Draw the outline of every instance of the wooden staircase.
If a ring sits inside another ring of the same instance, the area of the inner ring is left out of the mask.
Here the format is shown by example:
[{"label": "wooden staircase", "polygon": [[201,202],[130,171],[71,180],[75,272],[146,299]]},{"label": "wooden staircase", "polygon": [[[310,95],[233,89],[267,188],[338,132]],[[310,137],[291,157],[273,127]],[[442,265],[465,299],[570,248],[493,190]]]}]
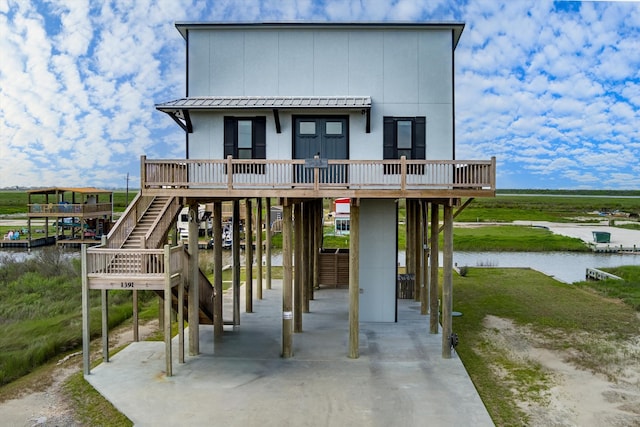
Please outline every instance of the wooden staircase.
[{"label": "wooden staircase", "polygon": [[[120,244],[120,249],[130,251],[161,248],[182,207],[172,197],[156,196],[150,201],[144,201],[140,198],[133,202],[143,206],[146,202],[148,207],[139,209],[137,221],[133,222],[120,221],[115,225],[114,230],[120,227],[133,227],[130,232],[120,239],[125,241]],[[199,268],[199,276],[197,280],[199,287],[199,318],[200,324],[213,324],[213,299],[214,291],[213,286],[204,273]],[[116,255],[112,260],[109,270],[116,274],[125,269],[130,269],[131,257],[120,257]],[[187,274],[188,280],[185,288],[184,303],[185,315],[188,319],[188,298],[189,290],[194,280]],[[178,288],[172,288],[172,306],[176,311],[178,307]],[[141,256],[139,262],[148,264],[141,269],[154,270],[147,265],[153,261]],[[185,263],[185,269],[188,270],[190,255],[185,249],[184,253]],[[164,291],[156,291],[160,296],[164,298]],[[110,236],[118,234],[110,232]],[[106,246],[110,246],[108,241]]]},{"label": "wooden staircase", "polygon": [[[163,197],[159,196],[154,198],[152,202],[144,212],[127,238],[120,248],[125,249],[147,249],[141,245],[144,241],[144,238],[156,222],[158,216],[163,213],[163,208],[171,197]],[[157,248],[149,248],[153,250]]]}]

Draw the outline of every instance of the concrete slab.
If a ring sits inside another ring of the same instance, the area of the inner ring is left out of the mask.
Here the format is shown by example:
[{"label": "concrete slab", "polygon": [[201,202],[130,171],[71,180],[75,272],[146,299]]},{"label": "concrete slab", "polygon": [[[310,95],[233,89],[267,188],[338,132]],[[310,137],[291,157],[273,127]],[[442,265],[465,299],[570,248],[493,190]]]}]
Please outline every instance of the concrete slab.
[{"label": "concrete slab", "polygon": [[213,327],[200,327],[200,356],[187,357],[184,364],[177,364],[177,345],[174,339],[174,376],[166,377],[164,371],[164,344],[160,342],[133,343],[112,358],[111,362],[98,365],[86,379],[101,393],[138,426],[180,425],[263,426],[390,426],[459,425],[492,426],[492,421],[457,355],[450,359],[441,359],[441,335],[428,334],[428,316],[420,316],[418,303],[411,300],[398,301],[398,323],[360,323],[360,359],[348,359],[348,291],[344,289],[324,289],[316,291],[310,312],[303,315],[303,332],[293,336],[294,358],[281,359],[282,298],[280,281],[275,281],[273,290],[264,290],[264,299],[254,301],[254,313],[242,313],[240,327],[226,327],[222,341],[213,341]]}]

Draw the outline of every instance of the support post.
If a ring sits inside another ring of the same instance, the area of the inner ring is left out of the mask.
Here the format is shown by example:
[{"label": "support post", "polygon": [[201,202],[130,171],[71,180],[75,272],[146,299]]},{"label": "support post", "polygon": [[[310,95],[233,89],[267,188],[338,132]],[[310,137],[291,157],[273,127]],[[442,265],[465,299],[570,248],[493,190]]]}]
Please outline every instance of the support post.
[{"label": "support post", "polygon": [[[198,241],[199,226],[198,221],[198,204],[193,202],[189,206],[189,241],[189,278],[190,282],[189,287],[188,301],[189,345],[189,355],[194,356],[199,355],[199,267],[198,258],[199,254]],[[171,306],[165,303],[165,312],[164,317],[170,320]]]},{"label": "support post", "polygon": [[172,356],[171,333],[171,317],[169,314],[171,311],[171,275],[169,266],[170,264],[170,245],[164,245],[164,263],[165,267],[164,278],[164,311],[165,309],[164,324],[165,357],[166,361],[166,376],[168,377],[172,376]]},{"label": "support post", "polygon": [[109,362],[109,344],[108,309],[108,292],[105,288],[101,292],[101,307],[102,335],[102,344],[103,362]]},{"label": "support post", "polygon": [[359,211],[360,207],[358,199],[352,199],[350,209],[350,225],[349,270],[349,358],[359,358],[359,238],[360,218]]},{"label": "support post", "polygon": [[214,326],[214,339],[222,339],[224,329],[223,318],[222,289],[222,203],[219,201],[214,201],[213,206],[213,225],[214,243],[213,247],[214,255],[214,295],[213,304]]},{"label": "support post", "polygon": [[450,336],[452,332],[452,297],[453,265],[453,208],[450,203],[444,204],[444,227],[443,270],[442,325],[442,354],[443,358],[451,358],[451,353]]},{"label": "support post", "polygon": [[421,205],[419,200],[412,200],[413,210],[413,244],[414,248],[413,252],[414,274],[415,280],[414,301],[421,301],[422,281],[422,270],[421,266],[422,256],[422,241],[421,218]]},{"label": "support post", "polygon": [[302,250],[302,224],[303,220],[302,209],[302,203],[296,203],[294,206],[294,225],[295,229],[294,234],[295,239],[294,248],[294,272],[295,276],[294,281],[294,332],[298,333],[302,332],[302,308],[303,296],[302,275],[303,271]]},{"label": "support post", "polygon": [[83,244],[81,247],[81,257],[82,293],[82,335],[83,357],[83,375],[90,375],[90,309],[89,289],[87,267],[87,245]]},{"label": "support post", "polygon": [[240,200],[233,200],[232,241],[232,272],[233,300],[233,322],[234,326],[240,325],[240,275],[241,271],[240,254]]},{"label": "support post", "polygon": [[438,287],[439,265],[439,243],[438,239],[439,231],[439,205],[432,202],[431,217],[431,222],[430,227],[431,231],[430,236],[430,275],[429,292],[430,330],[430,334],[437,334],[439,330],[439,292]]},{"label": "support post", "polygon": [[304,202],[302,205],[302,244],[301,248],[302,268],[301,274],[302,276],[302,308],[304,313],[310,313],[310,292],[311,294],[310,285],[310,271],[311,263],[310,265],[309,232],[309,227],[311,211],[310,206],[310,202]]},{"label": "support post", "polygon": [[184,270],[180,274],[180,282],[178,290],[178,323],[179,345],[178,352],[179,350],[179,363],[184,363],[184,357],[185,353],[184,348],[184,304],[185,280]]},{"label": "support post", "polygon": [[133,338],[134,342],[139,342],[139,314],[138,291],[133,289],[132,294],[133,320]]},{"label": "support post", "polygon": [[252,272],[253,263],[252,232],[253,234],[252,223],[252,204],[250,199],[246,199],[246,211],[245,238],[245,275],[246,279],[245,290],[245,312],[249,313],[253,313],[253,303],[252,299],[253,291],[253,270]]},{"label": "support post", "polygon": [[283,289],[282,293],[283,297],[282,310],[282,358],[289,358],[293,356],[292,347],[292,321],[293,317],[292,312],[293,305],[292,294],[293,289],[292,258],[292,208],[290,203],[285,200],[283,204],[283,226],[282,230],[283,236]]},{"label": "support post", "polygon": [[256,286],[257,294],[257,298],[262,301],[263,297],[263,270],[262,265],[263,251],[262,228],[263,219],[262,208],[262,198],[258,198],[256,207],[257,211],[256,226],[256,245],[257,277],[257,282]]},{"label": "support post", "polygon": [[422,199],[420,200],[421,206],[422,238],[421,252],[422,256],[422,275],[420,296],[421,306],[421,315],[426,315],[429,311],[428,300],[429,302],[429,270],[428,265],[429,265],[428,234],[429,227],[428,226],[428,204],[426,200]]},{"label": "support post", "polygon": [[324,217],[323,204],[323,199],[318,199],[317,204],[317,215],[315,224],[314,243],[314,272],[313,283],[314,289],[319,289],[319,252],[322,246],[323,234]]},{"label": "support post", "polygon": [[265,228],[266,232],[266,279],[266,289],[270,290],[272,288],[271,265],[271,226],[271,199],[266,197],[266,214],[267,216]]}]

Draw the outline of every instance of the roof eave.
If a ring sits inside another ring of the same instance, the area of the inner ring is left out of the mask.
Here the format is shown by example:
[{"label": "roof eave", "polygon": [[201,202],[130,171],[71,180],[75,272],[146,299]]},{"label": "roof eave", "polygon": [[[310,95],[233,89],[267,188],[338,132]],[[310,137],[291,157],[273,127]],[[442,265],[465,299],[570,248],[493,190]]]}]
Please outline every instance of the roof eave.
[{"label": "roof eave", "polygon": [[370,29],[374,28],[381,29],[450,29],[453,33],[453,50],[457,45],[465,26],[464,22],[393,22],[298,22],[294,21],[286,22],[197,22],[183,21],[185,22],[175,22],[175,26],[186,41],[188,30],[195,29],[278,29],[289,29],[293,28],[302,29],[338,28],[343,30],[346,29]]}]

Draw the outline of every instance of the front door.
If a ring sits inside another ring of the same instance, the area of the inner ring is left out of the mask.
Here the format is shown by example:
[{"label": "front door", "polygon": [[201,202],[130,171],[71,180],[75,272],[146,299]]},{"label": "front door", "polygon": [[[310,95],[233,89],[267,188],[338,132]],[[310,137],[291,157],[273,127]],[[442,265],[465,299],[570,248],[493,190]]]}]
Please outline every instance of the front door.
[{"label": "front door", "polygon": [[[317,156],[322,159],[348,159],[348,116],[294,116],[294,133],[293,150],[295,159],[311,159]],[[346,171],[346,165],[331,165],[327,168],[320,171],[321,182],[330,183],[342,183],[347,182]],[[313,182],[313,169],[297,170],[297,182]]]}]

